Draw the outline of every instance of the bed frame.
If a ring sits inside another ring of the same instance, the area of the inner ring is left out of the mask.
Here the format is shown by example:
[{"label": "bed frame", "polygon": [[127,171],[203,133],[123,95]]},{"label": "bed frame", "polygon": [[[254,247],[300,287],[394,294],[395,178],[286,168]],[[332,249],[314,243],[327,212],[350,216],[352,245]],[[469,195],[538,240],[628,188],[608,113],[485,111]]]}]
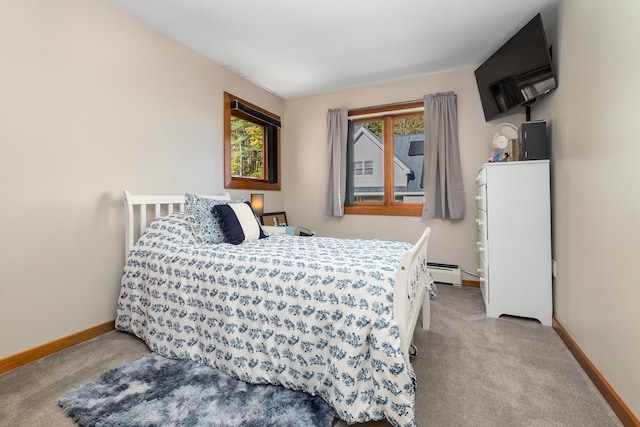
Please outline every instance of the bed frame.
[{"label": "bed frame", "polygon": [[[398,320],[402,348],[407,361],[410,355],[416,354],[415,348],[411,345],[412,337],[419,317],[420,309],[422,309],[422,327],[427,331],[430,327],[430,302],[428,290],[427,251],[430,228],[426,227],[415,245],[402,256],[399,267],[396,273],[393,300],[394,317]],[[124,196],[125,230],[125,261],[135,242],[155,218],[175,212],[184,212],[185,195],[133,195],[125,189]],[[229,193],[216,196],[207,196],[208,198],[226,200],[230,199]],[[419,286],[412,288],[411,284],[413,278],[417,278]]]}]

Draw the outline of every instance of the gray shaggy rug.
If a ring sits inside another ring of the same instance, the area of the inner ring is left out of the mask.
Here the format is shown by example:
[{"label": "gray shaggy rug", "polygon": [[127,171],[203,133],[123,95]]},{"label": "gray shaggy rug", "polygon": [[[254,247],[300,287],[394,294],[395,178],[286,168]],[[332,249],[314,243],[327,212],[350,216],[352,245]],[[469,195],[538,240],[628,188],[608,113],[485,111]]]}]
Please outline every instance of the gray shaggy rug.
[{"label": "gray shaggy rug", "polygon": [[331,427],[338,421],[333,410],[319,397],[273,385],[252,385],[236,380],[214,368],[189,361],[174,360],[152,353],[139,360],[104,373],[99,379],[72,390],[57,402],[65,413],[81,426],[121,427],[128,426],[145,427],[180,426],[246,426]]}]

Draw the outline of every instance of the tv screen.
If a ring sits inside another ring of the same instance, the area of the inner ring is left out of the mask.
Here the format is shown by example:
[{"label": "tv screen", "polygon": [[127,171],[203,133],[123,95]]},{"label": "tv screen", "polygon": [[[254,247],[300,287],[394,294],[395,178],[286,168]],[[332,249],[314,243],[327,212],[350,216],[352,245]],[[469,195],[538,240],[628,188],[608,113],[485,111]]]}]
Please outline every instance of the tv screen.
[{"label": "tv screen", "polygon": [[544,31],[541,15],[538,14],[482,64],[475,70],[475,74],[486,121],[517,112],[515,108],[535,102],[536,98],[556,88],[556,82]]}]

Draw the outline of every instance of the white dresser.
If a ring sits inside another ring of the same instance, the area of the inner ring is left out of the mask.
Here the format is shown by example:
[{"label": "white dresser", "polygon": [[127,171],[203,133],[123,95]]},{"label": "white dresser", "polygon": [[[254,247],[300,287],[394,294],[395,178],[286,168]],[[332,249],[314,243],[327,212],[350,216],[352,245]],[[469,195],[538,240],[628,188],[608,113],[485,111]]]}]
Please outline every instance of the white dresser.
[{"label": "white dresser", "polygon": [[537,319],[544,325],[551,326],[552,316],[551,239],[550,200],[550,179],[549,160],[491,163],[484,164],[477,177],[477,208],[479,271],[481,288],[487,316],[496,318],[503,314]]}]

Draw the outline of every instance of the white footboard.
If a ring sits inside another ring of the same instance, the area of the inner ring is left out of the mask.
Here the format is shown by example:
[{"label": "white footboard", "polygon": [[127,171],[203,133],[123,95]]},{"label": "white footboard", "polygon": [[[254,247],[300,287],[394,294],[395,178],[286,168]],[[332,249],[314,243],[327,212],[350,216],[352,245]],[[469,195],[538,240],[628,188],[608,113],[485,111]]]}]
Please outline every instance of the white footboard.
[{"label": "white footboard", "polygon": [[402,347],[405,357],[409,361],[409,350],[421,307],[422,309],[422,327],[428,330],[430,326],[430,303],[428,289],[429,283],[427,265],[427,253],[430,228],[426,227],[418,242],[402,256],[400,265],[396,273],[396,279],[394,289],[394,300],[393,304],[394,316],[398,321]]}]

